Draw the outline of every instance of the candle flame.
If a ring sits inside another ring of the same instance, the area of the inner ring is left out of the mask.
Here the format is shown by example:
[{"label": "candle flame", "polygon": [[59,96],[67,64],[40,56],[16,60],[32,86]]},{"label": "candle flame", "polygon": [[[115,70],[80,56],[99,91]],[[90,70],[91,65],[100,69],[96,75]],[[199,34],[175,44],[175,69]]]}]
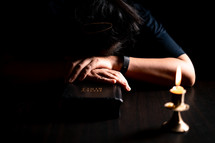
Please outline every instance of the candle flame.
[{"label": "candle flame", "polygon": [[181,84],[181,76],[182,78],[181,67],[179,65],[177,68],[176,74],[175,85],[178,86]]}]

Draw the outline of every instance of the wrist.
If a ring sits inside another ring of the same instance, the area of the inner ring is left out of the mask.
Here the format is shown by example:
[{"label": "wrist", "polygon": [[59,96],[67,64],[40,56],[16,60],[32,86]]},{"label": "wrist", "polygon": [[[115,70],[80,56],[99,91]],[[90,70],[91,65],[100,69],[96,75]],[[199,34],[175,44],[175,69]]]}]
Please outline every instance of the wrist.
[{"label": "wrist", "polygon": [[123,65],[123,57],[119,56],[109,56],[112,66],[112,70],[120,71]]}]

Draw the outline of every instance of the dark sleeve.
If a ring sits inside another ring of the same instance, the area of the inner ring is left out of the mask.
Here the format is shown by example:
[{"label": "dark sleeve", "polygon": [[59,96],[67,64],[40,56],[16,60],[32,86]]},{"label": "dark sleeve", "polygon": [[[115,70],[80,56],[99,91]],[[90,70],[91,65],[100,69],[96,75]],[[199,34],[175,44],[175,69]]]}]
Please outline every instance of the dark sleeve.
[{"label": "dark sleeve", "polygon": [[[147,46],[152,50],[151,56],[153,53],[156,55],[162,54],[158,57],[177,57],[185,53],[183,50],[173,39],[167,32],[161,23],[160,23],[151,15],[150,11],[149,11],[138,5],[136,7],[139,12],[139,13],[143,19],[144,23],[141,28],[141,31],[139,36],[139,40],[141,41],[146,41],[146,43],[148,43],[149,46],[150,44],[154,46],[154,47]],[[144,51],[151,51],[148,49]],[[142,46],[145,48],[147,47]],[[141,43],[144,44],[143,42]]]}]

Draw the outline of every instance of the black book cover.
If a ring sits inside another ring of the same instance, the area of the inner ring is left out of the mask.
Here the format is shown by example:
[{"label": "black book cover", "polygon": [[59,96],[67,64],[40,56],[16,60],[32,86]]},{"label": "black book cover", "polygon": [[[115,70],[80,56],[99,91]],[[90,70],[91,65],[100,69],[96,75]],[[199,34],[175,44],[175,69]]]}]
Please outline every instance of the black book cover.
[{"label": "black book cover", "polygon": [[73,84],[69,84],[66,86],[62,96],[62,101],[60,106],[61,110],[61,111],[64,115],[75,117],[96,118],[115,118],[119,116],[120,105],[123,103],[122,96],[121,88],[119,85],[115,85],[98,83],[88,83],[84,82],[84,83]]}]

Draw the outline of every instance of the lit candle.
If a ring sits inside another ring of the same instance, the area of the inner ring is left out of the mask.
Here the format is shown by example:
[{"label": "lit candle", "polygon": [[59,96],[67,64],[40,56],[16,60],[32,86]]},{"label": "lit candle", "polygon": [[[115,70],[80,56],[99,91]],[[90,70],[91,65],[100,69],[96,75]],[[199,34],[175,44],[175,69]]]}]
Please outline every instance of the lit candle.
[{"label": "lit candle", "polygon": [[173,86],[170,90],[170,91],[172,94],[172,101],[174,105],[174,109],[175,108],[179,106],[184,105],[184,98],[186,91],[181,85],[180,87],[182,76],[181,67],[179,66],[178,65],[176,73],[175,86]]},{"label": "lit candle", "polygon": [[174,111],[174,112],[170,120],[165,122],[164,122],[163,126],[165,130],[166,129],[175,132],[180,132],[178,133],[186,132],[189,130],[189,126],[183,121],[181,114],[182,111],[185,111],[189,109],[189,105],[185,104],[184,102],[184,98],[186,91],[181,85],[180,87],[182,76],[181,67],[179,66],[178,65],[176,73],[175,86],[173,86],[170,90],[172,96],[172,102],[167,102],[165,105],[165,107]]},{"label": "lit candle", "polygon": [[179,65],[177,68],[175,82],[175,86],[173,86],[170,90],[171,93],[176,94],[183,94],[187,91],[181,86],[180,86],[182,78],[182,75],[181,68]]}]

